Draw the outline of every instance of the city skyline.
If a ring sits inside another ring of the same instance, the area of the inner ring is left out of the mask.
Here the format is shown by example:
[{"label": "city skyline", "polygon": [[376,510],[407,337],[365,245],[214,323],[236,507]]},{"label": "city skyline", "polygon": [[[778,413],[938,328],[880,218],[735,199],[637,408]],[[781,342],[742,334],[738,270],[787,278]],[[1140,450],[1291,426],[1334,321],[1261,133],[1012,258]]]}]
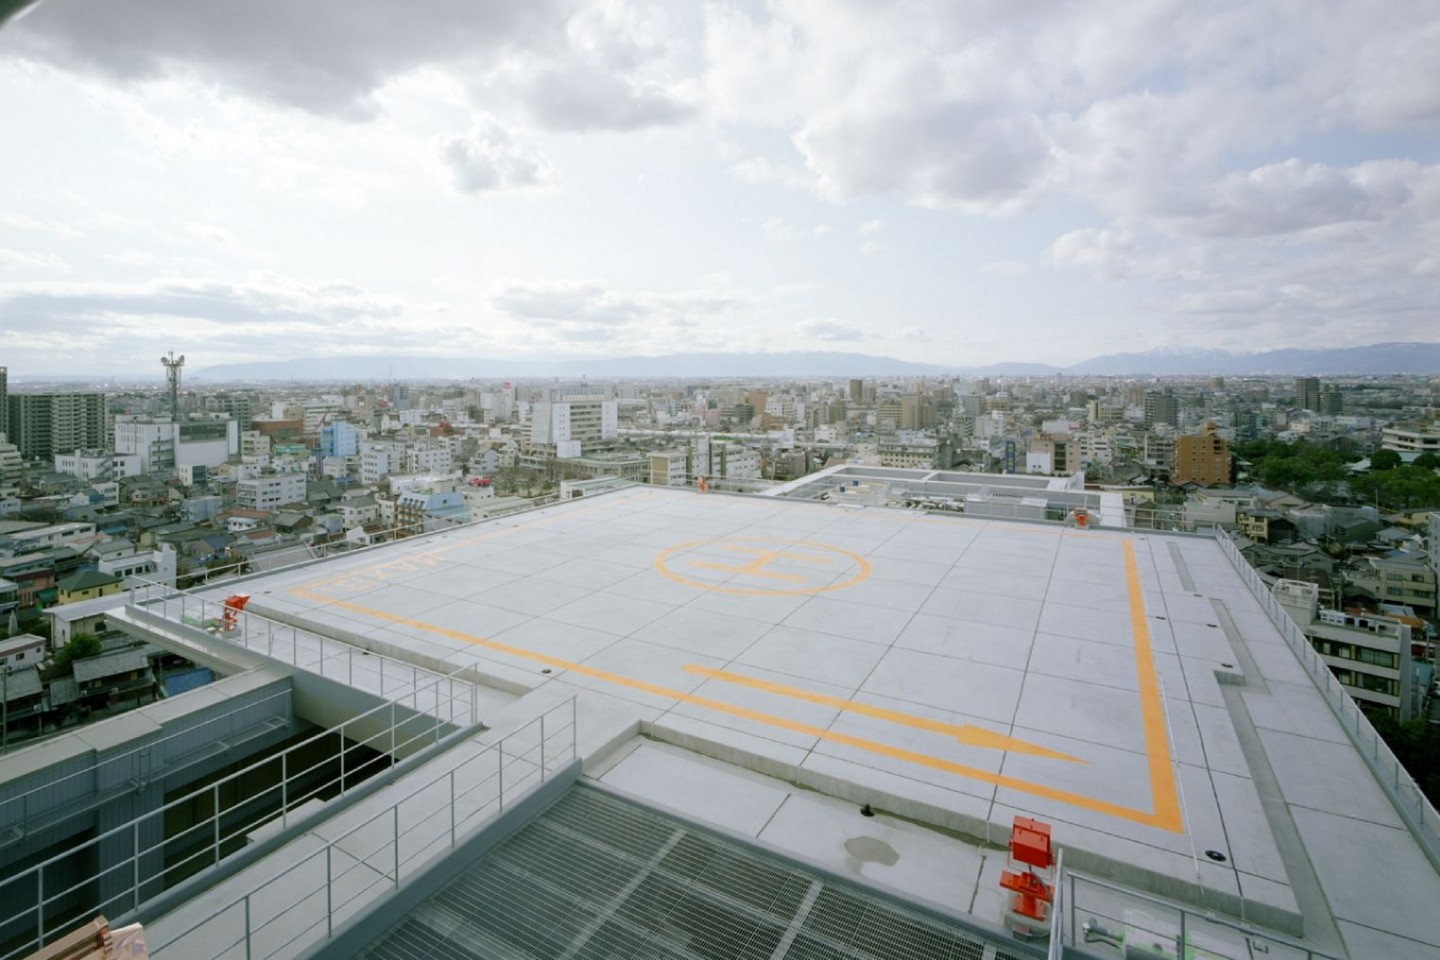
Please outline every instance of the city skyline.
[{"label": "city skyline", "polygon": [[702,352],[846,351],[961,367],[1027,361],[1066,366],[1097,355],[1162,348],[1256,350],[1430,340],[1440,293],[1440,171],[1436,134],[1440,94],[1429,80],[1440,20],[1425,4],[1397,0],[1314,16],[1275,2],[1200,9],[1179,3],[1108,6],[1102,19],[1083,5],[786,3],[687,6],[618,1],[450,7],[440,4],[207,5],[49,0],[0,30],[0,102],[9,120],[0,213],[0,352],[13,373],[97,375],[147,371],[182,338],[193,369],[229,362],[384,353],[528,360]]}]

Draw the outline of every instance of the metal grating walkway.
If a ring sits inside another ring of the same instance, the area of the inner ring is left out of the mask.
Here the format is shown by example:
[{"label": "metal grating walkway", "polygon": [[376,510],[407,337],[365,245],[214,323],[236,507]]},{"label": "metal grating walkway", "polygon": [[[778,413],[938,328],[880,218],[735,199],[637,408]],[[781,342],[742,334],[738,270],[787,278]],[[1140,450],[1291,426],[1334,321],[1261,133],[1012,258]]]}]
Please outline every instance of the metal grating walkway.
[{"label": "metal grating walkway", "polygon": [[576,787],[532,822],[425,901],[360,954],[366,960],[418,960],[441,957],[463,960],[575,960],[619,958],[726,960],[776,958],[816,960],[1027,960],[1034,955],[1004,941],[991,941],[956,924],[815,874],[803,866],[696,829],[691,825],[585,787]]}]

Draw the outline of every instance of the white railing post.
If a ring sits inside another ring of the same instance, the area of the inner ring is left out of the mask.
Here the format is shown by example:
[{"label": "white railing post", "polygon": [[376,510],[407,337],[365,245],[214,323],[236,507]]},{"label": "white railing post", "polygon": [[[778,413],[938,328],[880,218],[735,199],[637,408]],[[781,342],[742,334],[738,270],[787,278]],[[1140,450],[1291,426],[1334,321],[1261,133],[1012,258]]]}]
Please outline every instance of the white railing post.
[{"label": "white railing post", "polygon": [[134,900],[133,908],[138,910],[140,903],[140,880],[139,819],[134,821],[132,833]]},{"label": "white railing post", "polygon": [[288,756],[290,751],[287,749],[281,753],[282,765],[282,828],[288,828],[288,812],[289,808],[288,799]]}]

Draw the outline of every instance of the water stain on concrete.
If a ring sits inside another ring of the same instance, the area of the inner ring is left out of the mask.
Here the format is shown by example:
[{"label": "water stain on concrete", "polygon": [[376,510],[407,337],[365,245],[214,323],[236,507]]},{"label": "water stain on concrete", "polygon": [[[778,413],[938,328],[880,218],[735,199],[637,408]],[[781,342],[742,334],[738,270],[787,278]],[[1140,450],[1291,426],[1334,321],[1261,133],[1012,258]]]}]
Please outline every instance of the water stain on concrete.
[{"label": "water stain on concrete", "polygon": [[876,863],[886,866],[893,866],[900,858],[898,853],[887,843],[877,838],[866,836],[848,838],[843,844],[848,855],[847,866],[859,873],[866,863]]}]

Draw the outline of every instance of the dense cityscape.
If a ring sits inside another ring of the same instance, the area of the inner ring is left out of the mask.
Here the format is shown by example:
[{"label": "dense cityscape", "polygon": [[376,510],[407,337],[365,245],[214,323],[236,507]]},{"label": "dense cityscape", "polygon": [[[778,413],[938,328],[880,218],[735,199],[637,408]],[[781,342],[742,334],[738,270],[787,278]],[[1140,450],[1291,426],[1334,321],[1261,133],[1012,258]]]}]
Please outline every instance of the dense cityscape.
[{"label": "dense cityscape", "polygon": [[0,960],[1440,960],[1440,5],[1433,0],[1352,3],[1023,0],[507,0],[0,0]]},{"label": "dense cityscape", "polygon": [[[843,378],[797,382],[739,381],[186,384],[174,354],[162,361],[175,380],[123,391],[33,383],[8,388],[9,440],[0,445],[0,615],[10,622],[4,662],[38,654],[25,646],[66,619],[65,605],[119,592],[137,579],[183,588],[637,483],[753,494],[843,464],[944,472],[1060,477],[1076,488],[1120,494],[1128,526],[1189,532],[1225,529],[1263,576],[1315,585],[1320,609],[1407,623],[1413,629],[1410,656],[1366,651],[1363,666],[1335,665],[1360,703],[1396,721],[1440,717],[1433,686],[1440,477],[1440,381],[1426,377],[1302,378]],[[8,716],[17,736],[62,725],[136,687],[128,681],[74,699],[67,684]],[[903,508],[982,514],[981,498],[930,495],[893,483],[876,501]],[[48,666],[65,647],[48,642],[38,652]],[[40,692],[28,673],[16,688]]]}]

